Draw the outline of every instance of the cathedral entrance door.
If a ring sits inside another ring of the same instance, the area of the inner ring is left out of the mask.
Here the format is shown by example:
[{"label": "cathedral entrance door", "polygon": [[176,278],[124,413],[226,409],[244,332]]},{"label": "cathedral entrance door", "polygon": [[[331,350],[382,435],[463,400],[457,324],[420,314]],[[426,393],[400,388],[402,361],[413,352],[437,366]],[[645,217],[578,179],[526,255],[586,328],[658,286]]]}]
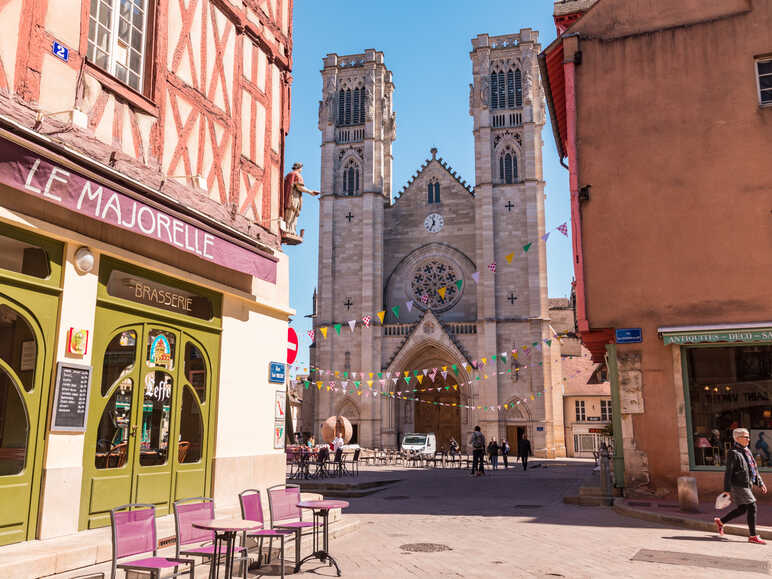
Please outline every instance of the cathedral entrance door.
[{"label": "cathedral entrance door", "polygon": [[[448,450],[450,436],[461,444],[460,410],[459,406],[449,406],[454,404],[458,405],[460,400],[459,391],[453,388],[455,383],[449,375],[447,382],[438,393],[436,390],[417,393],[419,398],[423,402],[416,402],[415,415],[415,431],[419,433],[435,433],[437,437],[437,450]],[[446,391],[445,385],[450,386]]]}]

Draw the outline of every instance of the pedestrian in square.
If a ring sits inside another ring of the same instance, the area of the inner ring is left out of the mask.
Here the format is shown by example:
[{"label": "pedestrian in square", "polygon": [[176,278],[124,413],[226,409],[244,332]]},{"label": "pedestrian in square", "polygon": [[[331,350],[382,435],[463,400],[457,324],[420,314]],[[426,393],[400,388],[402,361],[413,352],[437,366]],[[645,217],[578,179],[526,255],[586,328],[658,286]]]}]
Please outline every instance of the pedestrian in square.
[{"label": "pedestrian in square", "polygon": [[525,432],[518,442],[518,457],[522,462],[524,472],[527,470],[527,466],[528,458],[532,453],[531,444],[526,435]]},{"label": "pedestrian in square", "polygon": [[749,542],[756,544],[767,544],[756,533],[756,522],[757,508],[756,499],[752,490],[753,485],[760,487],[762,494],[767,494],[767,489],[759,473],[756,462],[749,447],[750,439],[749,431],[744,428],[735,428],[732,433],[735,444],[727,453],[727,457],[724,484],[724,491],[730,494],[736,508],[723,517],[714,519],[719,535],[724,535],[724,524],[746,512],[749,531]]},{"label": "pedestrian in square", "polygon": [[509,468],[508,467],[508,456],[511,449],[506,439],[503,439],[501,446],[501,452],[505,469]]},{"label": "pedestrian in square", "polygon": [[492,438],[488,446],[488,453],[490,460],[491,465],[493,470],[497,469],[499,448],[496,438]]},{"label": "pedestrian in square", "polygon": [[485,442],[485,438],[481,431],[480,427],[478,424],[474,429],[470,442],[473,452],[472,476],[480,476],[484,475],[483,462],[484,464]]}]

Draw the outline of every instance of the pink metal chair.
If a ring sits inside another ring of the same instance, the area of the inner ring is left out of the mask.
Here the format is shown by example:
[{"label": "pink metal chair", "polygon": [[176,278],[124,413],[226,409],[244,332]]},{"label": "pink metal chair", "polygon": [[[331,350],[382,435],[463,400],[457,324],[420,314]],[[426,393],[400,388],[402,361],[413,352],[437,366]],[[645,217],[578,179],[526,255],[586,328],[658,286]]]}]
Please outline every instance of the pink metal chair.
[{"label": "pink metal chair", "polygon": [[[149,504],[126,504],[111,510],[112,544],[113,552],[111,574],[112,579],[116,579],[118,568],[127,572],[131,570],[149,572],[151,579],[160,579],[162,570],[173,569],[173,574],[166,577],[175,577],[187,575],[192,579],[194,575],[194,561],[189,559],[157,557],[157,541],[154,506]],[[147,554],[152,552],[152,556],[134,560],[119,564],[118,560],[126,557],[143,554]],[[187,565],[188,569],[179,572],[178,567]]]},{"label": "pink metal chair", "polygon": [[271,516],[271,528],[291,530],[295,535],[295,572],[299,571],[297,566],[301,560],[300,551],[302,532],[304,528],[313,528],[316,523],[302,520],[302,510],[297,505],[301,501],[299,485],[289,485],[279,484],[268,488],[269,507]]},{"label": "pink metal chair", "polygon": [[[258,541],[258,568],[262,567],[263,542],[265,537],[269,538],[269,550],[266,562],[270,563],[272,544],[274,538],[278,538],[280,542],[280,558],[281,576],[284,577],[284,545],[286,536],[294,533],[294,530],[282,529],[261,529],[254,531],[245,532],[243,536],[243,544],[246,545],[246,537],[255,537]],[[264,525],[263,511],[261,501],[260,491],[255,489],[247,489],[239,494],[242,516],[243,519],[257,522]]]},{"label": "pink metal chair", "polygon": [[[177,540],[176,545],[176,555],[179,559],[180,555],[193,556],[200,556],[206,561],[212,562],[215,556],[214,531],[199,529],[192,525],[197,522],[214,520],[214,500],[206,497],[197,497],[177,500],[173,504]],[[234,548],[240,553],[237,557],[241,560],[243,579],[247,579],[248,559],[246,546]],[[227,547],[221,545],[217,557],[225,556]]]}]

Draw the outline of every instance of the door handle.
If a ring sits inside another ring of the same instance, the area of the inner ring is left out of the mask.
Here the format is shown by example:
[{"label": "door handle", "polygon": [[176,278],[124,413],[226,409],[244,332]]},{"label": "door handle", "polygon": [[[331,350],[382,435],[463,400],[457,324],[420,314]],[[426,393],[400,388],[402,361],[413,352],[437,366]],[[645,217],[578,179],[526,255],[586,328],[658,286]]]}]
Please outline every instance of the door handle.
[{"label": "door handle", "polygon": [[131,427],[130,432],[130,436],[136,436],[137,426],[135,425]]}]

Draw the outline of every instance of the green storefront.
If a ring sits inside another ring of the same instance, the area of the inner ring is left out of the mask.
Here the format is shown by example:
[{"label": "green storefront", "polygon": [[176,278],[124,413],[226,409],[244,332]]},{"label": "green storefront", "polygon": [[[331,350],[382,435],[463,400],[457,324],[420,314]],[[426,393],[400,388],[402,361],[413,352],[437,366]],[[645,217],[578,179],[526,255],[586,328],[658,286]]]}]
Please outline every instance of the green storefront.
[{"label": "green storefront", "polygon": [[83,457],[83,479],[79,527],[85,529],[109,524],[109,509],[130,502],[153,503],[159,516],[171,512],[171,503],[179,498],[208,495],[211,484],[211,467],[215,427],[215,411],[221,324],[221,297],[216,293],[115,260],[103,257],[100,266],[92,360],[93,370],[88,422]]},{"label": "green storefront", "polygon": [[36,536],[47,418],[61,288],[63,244],[0,223],[0,506],[0,545],[31,539]]}]

